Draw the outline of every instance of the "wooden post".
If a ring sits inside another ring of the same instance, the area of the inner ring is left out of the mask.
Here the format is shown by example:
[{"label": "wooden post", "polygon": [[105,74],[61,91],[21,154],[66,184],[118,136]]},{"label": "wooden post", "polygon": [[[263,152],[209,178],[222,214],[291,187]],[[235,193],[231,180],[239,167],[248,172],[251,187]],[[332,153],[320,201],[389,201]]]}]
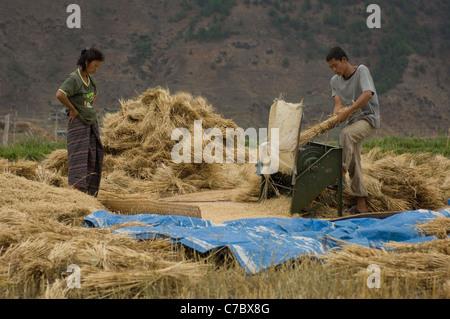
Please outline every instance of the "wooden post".
[{"label": "wooden post", "polygon": [[17,115],[17,111],[16,109],[14,114],[13,121],[13,145],[15,145],[16,141],[16,123]]},{"label": "wooden post", "polygon": [[55,144],[57,141],[58,136],[57,138],[58,123],[58,117],[59,115],[56,109],[55,112]]},{"label": "wooden post", "polygon": [[8,113],[5,117],[5,124],[3,138],[3,145],[4,147],[8,147],[9,130],[10,114]]}]

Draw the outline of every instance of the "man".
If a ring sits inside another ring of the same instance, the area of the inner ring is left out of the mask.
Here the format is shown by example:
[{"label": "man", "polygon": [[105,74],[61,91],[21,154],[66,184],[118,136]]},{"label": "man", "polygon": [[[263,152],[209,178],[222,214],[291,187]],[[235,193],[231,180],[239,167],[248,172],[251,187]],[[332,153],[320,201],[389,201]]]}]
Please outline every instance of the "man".
[{"label": "man", "polygon": [[335,102],[334,113],[338,115],[338,121],[337,126],[341,123],[346,122],[345,127],[341,132],[343,155],[342,159],[343,165],[343,180],[345,185],[345,178],[348,171],[349,174],[351,189],[357,200],[356,205],[350,209],[350,214],[367,213],[367,204],[366,200],[368,193],[364,185],[361,163],[361,152],[363,140],[375,132],[380,126],[379,105],[376,90],[370,73],[367,67],[363,65],[351,66],[347,55],[341,47],[334,47],[329,52],[326,58],[328,64],[335,74],[331,79],[330,83],[332,94]]}]

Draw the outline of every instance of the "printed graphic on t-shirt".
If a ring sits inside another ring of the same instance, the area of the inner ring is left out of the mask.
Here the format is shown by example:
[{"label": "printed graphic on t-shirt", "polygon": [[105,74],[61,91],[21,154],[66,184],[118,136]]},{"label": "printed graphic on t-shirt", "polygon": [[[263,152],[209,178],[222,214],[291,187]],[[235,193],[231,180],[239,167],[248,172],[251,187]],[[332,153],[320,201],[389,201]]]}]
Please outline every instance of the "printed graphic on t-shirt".
[{"label": "printed graphic on t-shirt", "polygon": [[94,98],[94,93],[90,92],[92,93],[89,93],[85,94],[85,98],[86,98],[84,102],[84,106],[90,108],[92,108],[91,102],[93,102]]}]

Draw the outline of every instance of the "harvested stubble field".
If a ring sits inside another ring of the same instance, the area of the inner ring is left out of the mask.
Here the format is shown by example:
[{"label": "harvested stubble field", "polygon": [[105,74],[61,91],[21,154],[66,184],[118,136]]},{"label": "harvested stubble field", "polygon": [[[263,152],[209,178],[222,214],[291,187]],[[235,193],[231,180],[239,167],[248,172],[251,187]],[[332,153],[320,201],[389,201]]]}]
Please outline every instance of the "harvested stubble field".
[{"label": "harvested stubble field", "polygon": [[[7,298],[383,298],[450,298],[450,218],[442,218],[419,226],[426,233],[440,238],[432,242],[413,245],[390,244],[397,252],[367,248],[351,245],[324,257],[325,263],[320,263],[306,256],[299,262],[290,262],[255,275],[247,275],[232,257],[224,251],[204,256],[163,240],[138,241],[111,233],[113,229],[102,230],[82,227],[84,217],[97,210],[102,209],[124,214],[136,213],[136,206],[117,205],[117,200],[124,199],[128,203],[151,202],[161,204],[175,204],[196,206],[200,209],[202,218],[218,223],[232,219],[275,216],[288,218],[299,217],[289,215],[290,197],[281,197],[257,203],[260,177],[256,176],[254,164],[215,164],[173,163],[170,151],[177,142],[170,138],[174,128],[187,128],[192,132],[194,120],[201,120],[204,128],[218,128],[225,135],[226,128],[237,128],[232,121],[223,119],[203,98],[184,93],[171,94],[167,89],[155,88],[147,91],[134,100],[122,101],[121,111],[104,117],[103,140],[106,153],[101,188],[97,199],[67,188],[67,151],[56,150],[40,162],[21,160],[10,162],[0,159],[0,297]],[[363,155],[363,170],[370,195],[369,208],[372,212],[439,209],[450,195],[450,159],[439,155],[423,154],[409,154],[395,155],[374,149]],[[368,289],[366,267],[377,263],[382,269],[382,289]],[[67,289],[67,266],[76,263],[82,270],[80,289]],[[318,218],[337,217],[336,203],[331,203],[318,212]],[[352,197],[345,191],[344,204],[352,203]]]}]

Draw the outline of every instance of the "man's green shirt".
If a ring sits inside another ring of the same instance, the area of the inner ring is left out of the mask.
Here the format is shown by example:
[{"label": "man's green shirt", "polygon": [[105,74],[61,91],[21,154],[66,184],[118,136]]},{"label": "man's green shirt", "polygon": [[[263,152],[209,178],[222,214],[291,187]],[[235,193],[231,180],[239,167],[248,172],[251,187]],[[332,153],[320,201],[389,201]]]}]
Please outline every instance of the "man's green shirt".
[{"label": "man's green shirt", "polygon": [[92,105],[98,93],[95,79],[88,75],[88,84],[84,81],[80,73],[79,69],[77,69],[69,75],[69,76],[64,82],[59,89],[59,90],[67,96],[69,100],[79,113],[78,117],[85,125],[92,125],[96,123],[97,119],[97,113],[95,109]]}]

